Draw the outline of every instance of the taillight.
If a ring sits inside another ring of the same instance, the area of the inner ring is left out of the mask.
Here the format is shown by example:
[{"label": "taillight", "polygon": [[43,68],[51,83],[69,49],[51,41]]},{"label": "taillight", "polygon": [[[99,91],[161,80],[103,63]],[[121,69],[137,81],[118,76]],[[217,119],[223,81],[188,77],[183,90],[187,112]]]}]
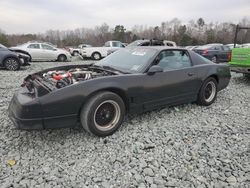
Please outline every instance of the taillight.
[{"label": "taillight", "polygon": [[208,53],[208,49],[204,49],[206,50],[203,50],[202,55],[207,55]]},{"label": "taillight", "polygon": [[228,57],[228,61],[231,61],[232,57],[232,53],[230,52],[229,51]]}]

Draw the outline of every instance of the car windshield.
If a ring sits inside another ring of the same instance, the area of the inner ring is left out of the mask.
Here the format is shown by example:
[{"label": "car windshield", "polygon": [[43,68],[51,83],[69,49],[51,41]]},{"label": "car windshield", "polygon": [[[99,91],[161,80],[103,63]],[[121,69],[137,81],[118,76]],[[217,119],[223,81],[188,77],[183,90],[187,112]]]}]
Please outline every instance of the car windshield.
[{"label": "car windshield", "polygon": [[143,48],[139,47],[141,48],[126,49],[122,49],[117,51],[103,59],[95,65],[105,67],[110,67],[119,71],[131,73],[138,73],[145,69],[149,62],[154,56],[157,52],[157,50],[155,49]]},{"label": "car windshield", "polygon": [[0,43],[0,48],[5,48],[6,50],[7,47],[1,44]]}]

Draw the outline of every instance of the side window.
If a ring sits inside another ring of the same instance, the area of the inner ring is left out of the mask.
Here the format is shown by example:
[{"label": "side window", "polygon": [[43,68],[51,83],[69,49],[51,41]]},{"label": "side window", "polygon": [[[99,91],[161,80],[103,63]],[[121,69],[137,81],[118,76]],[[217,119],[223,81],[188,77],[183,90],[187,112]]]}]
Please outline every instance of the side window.
[{"label": "side window", "polygon": [[112,46],[115,47],[121,47],[121,46],[120,42],[112,42]]},{"label": "side window", "polygon": [[53,50],[54,48],[50,46],[45,44],[41,44],[42,48],[42,49],[49,50]]},{"label": "side window", "polygon": [[108,42],[106,42],[104,46],[106,47],[110,47],[110,43]]},{"label": "side window", "polygon": [[149,46],[150,44],[150,42],[143,42],[143,44],[142,42],[140,46]]},{"label": "side window", "polygon": [[214,50],[223,50],[221,46],[216,46],[215,45]]},{"label": "side window", "polygon": [[165,70],[163,71],[176,70],[191,67],[191,61],[187,51],[179,50],[165,50],[160,53],[158,57],[159,57],[159,61],[158,65],[162,67]]},{"label": "side window", "polygon": [[165,44],[163,42],[159,41],[153,41],[153,44],[151,45],[156,46],[163,46]]},{"label": "side window", "polygon": [[27,47],[29,48],[34,49],[40,49],[40,45],[38,44],[31,44]]}]

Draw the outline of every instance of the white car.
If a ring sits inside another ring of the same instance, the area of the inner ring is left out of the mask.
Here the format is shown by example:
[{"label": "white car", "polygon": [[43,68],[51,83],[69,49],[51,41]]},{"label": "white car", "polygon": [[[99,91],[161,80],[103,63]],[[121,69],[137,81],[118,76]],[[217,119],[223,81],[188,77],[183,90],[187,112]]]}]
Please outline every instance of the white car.
[{"label": "white car", "polygon": [[243,48],[250,48],[250,43],[245,43],[240,46]]},{"label": "white car", "polygon": [[[228,48],[232,49],[234,48],[234,44],[227,44],[224,46],[230,47]],[[236,48],[240,48],[241,46],[242,45],[236,44]]]},{"label": "white car", "polygon": [[85,48],[92,47],[91,45],[87,44],[81,44],[77,47],[79,48],[74,48],[70,47],[69,50],[70,54],[74,56],[77,56],[79,53],[81,56],[81,50]]},{"label": "white car", "polygon": [[106,57],[110,52],[111,51],[113,52],[117,50],[126,47],[119,41],[107,41],[103,47],[90,47],[82,49],[81,52],[82,57],[91,58],[94,60],[100,60],[102,58]]},{"label": "white car", "polygon": [[10,49],[17,50],[21,50],[25,51],[30,55],[31,59],[31,61],[61,61],[59,62],[70,61],[71,59],[71,54],[67,51],[63,49],[57,48],[47,43],[41,42],[30,42],[14,47],[13,47]]}]

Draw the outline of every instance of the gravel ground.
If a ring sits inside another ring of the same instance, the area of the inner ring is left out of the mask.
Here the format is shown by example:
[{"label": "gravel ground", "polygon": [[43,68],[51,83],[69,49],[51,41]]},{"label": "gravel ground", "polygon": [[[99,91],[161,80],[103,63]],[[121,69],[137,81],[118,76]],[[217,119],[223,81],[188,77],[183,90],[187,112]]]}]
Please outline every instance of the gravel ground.
[{"label": "gravel ground", "polygon": [[[67,187],[141,187],[246,187],[250,187],[250,80],[245,79],[239,74],[234,74],[228,88],[218,94],[217,100],[212,106],[202,107],[192,104],[168,108],[139,115],[132,115],[127,118],[120,130],[113,135],[105,138],[100,138],[89,135],[82,128],[34,131],[24,131],[15,129],[12,123],[7,116],[8,104],[15,90],[19,88],[23,78],[28,74],[50,67],[67,63],[43,62],[45,63],[35,63],[31,66],[17,72],[12,72],[0,70],[1,77],[0,82],[0,155],[1,159],[0,178],[0,187],[44,187],[48,188]],[[69,64],[81,64],[85,62],[77,61]],[[8,164],[15,161],[17,164]]]}]

